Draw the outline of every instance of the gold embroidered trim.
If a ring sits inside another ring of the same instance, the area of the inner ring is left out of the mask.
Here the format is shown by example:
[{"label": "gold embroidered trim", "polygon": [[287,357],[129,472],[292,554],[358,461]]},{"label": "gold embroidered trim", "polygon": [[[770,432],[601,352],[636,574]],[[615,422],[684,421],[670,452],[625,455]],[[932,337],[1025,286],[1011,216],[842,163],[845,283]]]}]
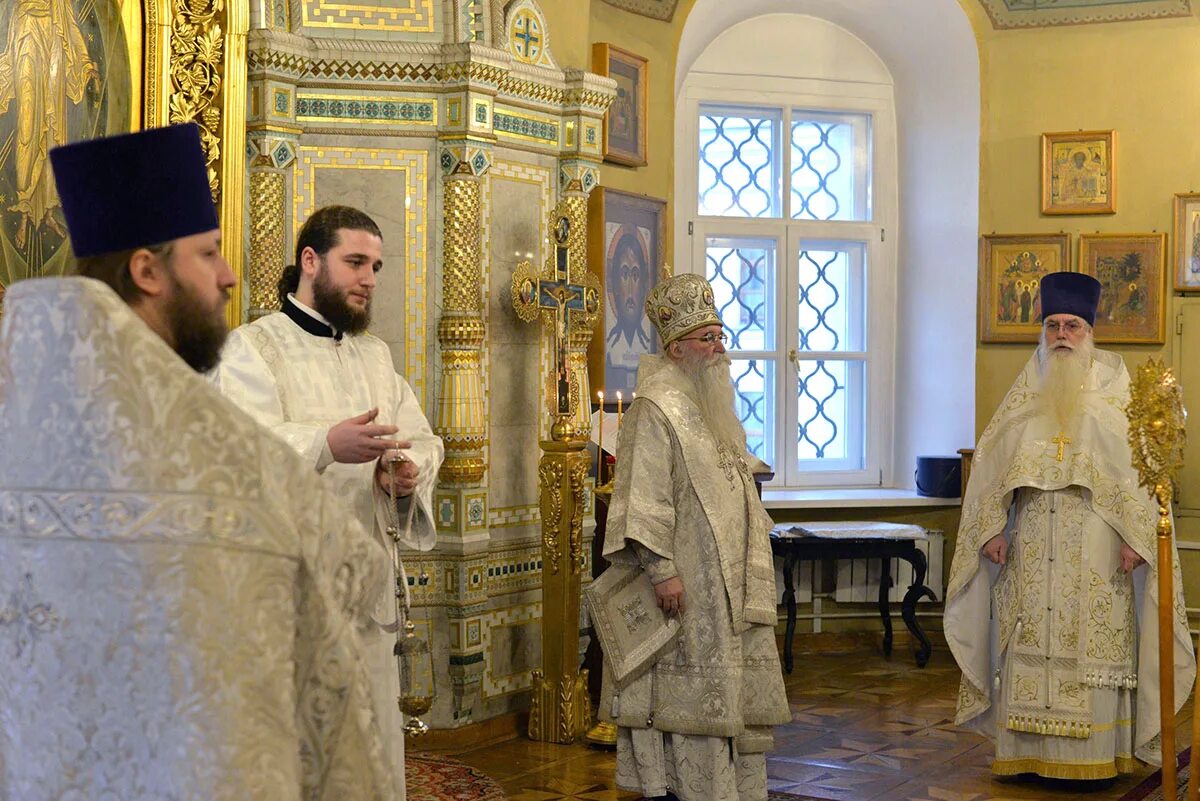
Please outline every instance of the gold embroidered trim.
[{"label": "gold embroidered trim", "polygon": [[1083,780],[1112,778],[1120,774],[1134,773],[1138,768],[1138,762],[1131,757],[1118,755],[1113,760],[1096,763],[1070,763],[1052,762],[1034,758],[1028,758],[994,761],[991,768],[993,774],[999,776],[1012,776],[1024,773],[1035,773],[1043,777],[1060,779]]}]

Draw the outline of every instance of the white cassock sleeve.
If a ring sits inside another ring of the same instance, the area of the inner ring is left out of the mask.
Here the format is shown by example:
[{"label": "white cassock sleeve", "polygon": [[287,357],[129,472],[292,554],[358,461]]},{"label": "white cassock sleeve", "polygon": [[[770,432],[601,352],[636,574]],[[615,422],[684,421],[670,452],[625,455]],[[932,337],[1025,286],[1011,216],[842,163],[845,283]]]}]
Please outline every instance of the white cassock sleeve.
[{"label": "white cassock sleeve", "polygon": [[325,448],[329,426],[312,423],[286,420],[281,399],[281,393],[274,375],[259,351],[245,337],[231,334],[224,345],[219,365],[208,376],[211,383],[238,406],[249,413],[260,423],[282,438],[316,470],[320,467],[322,453]]},{"label": "white cassock sleeve", "polygon": [[[403,377],[393,373],[396,403],[387,422],[399,428],[393,439],[412,442],[406,454],[418,467],[418,486],[406,503],[403,499],[398,505],[400,514],[407,515],[410,504],[417,504],[412,510],[412,524],[403,540],[405,547],[421,551],[431,550],[437,544],[432,507],[432,494],[443,459],[444,451],[442,440],[432,431],[415,395]],[[377,524],[382,531],[388,527],[388,504],[392,499],[375,483],[375,489]]]}]

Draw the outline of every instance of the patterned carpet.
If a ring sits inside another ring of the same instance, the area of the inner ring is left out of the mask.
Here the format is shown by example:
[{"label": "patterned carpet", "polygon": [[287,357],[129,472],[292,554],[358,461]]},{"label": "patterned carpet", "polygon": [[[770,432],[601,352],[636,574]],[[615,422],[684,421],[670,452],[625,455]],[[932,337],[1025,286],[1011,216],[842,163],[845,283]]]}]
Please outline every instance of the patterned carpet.
[{"label": "patterned carpet", "polygon": [[452,758],[432,754],[410,753],[405,756],[405,773],[408,801],[506,801],[506,795],[498,784],[481,771]]},{"label": "patterned carpet", "polygon": [[[1161,770],[1157,770],[1136,787],[1121,797],[1118,801],[1161,801],[1163,797]],[[1191,749],[1187,748],[1179,754],[1177,774],[1177,799],[1182,799],[1186,797],[1187,784],[1190,773],[1190,759]]]}]

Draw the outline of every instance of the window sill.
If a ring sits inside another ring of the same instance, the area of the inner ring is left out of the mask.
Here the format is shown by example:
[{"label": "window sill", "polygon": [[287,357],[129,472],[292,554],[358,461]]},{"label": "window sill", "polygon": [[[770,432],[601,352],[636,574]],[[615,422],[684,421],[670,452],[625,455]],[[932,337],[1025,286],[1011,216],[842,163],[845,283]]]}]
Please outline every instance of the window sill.
[{"label": "window sill", "polygon": [[763,505],[768,509],[877,507],[949,507],[961,505],[961,498],[938,498],[919,495],[915,490],[888,488],[871,488],[849,489],[823,488],[795,490],[764,488],[762,492]]}]

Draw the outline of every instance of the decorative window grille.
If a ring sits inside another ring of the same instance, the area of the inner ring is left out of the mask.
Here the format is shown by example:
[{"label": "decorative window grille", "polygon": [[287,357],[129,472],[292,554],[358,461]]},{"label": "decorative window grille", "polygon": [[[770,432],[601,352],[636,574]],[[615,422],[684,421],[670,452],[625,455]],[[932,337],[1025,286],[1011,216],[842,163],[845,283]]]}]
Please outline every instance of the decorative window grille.
[{"label": "decorative window grille", "polygon": [[[730,336],[729,350],[747,354],[763,353],[775,347],[776,329],[776,250],[774,241],[723,237],[708,239],[705,246],[706,274],[713,286],[715,304]],[[734,381],[737,409],[747,432],[747,444],[751,453],[771,465],[775,457],[776,412],[775,361],[769,358],[734,358],[731,369]]]},{"label": "decorative window grille", "polygon": [[781,173],[780,112],[776,110],[752,111],[706,107],[701,114],[699,128],[699,208],[702,215],[760,218],[780,216]]},{"label": "decorative window grille", "polygon": [[790,131],[791,166],[790,171],[791,215],[792,219],[862,221],[871,219],[869,166],[870,152],[870,119],[869,115],[805,111],[794,111]]},{"label": "decorative window grille", "polygon": [[697,230],[693,234],[705,275],[713,285],[717,309],[728,332],[737,410],[746,428],[750,452],[774,466],[784,485],[879,484],[880,455],[872,450],[870,407],[874,367],[890,368],[890,344],[871,327],[871,279],[883,230],[872,218],[873,112],[784,106],[752,107],[700,103],[696,106]]}]

